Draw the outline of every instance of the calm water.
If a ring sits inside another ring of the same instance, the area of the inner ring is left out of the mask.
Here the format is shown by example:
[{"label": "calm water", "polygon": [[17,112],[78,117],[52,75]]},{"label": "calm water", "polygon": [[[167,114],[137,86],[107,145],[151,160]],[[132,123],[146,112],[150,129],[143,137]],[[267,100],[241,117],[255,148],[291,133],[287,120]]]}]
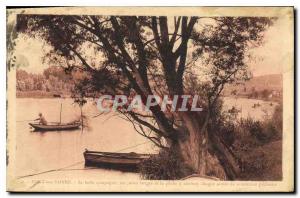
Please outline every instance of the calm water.
[{"label": "calm water", "polygon": [[[103,115],[93,118],[91,118],[99,113],[91,101],[83,107],[84,114],[88,117],[89,129],[69,131],[51,132],[32,132],[27,120],[31,120],[37,118],[38,113],[42,112],[46,119],[51,122],[59,121],[60,104],[63,103],[62,116],[62,122],[68,122],[80,117],[80,108],[73,104],[73,99],[29,99],[17,99],[17,151],[16,155],[17,163],[17,170],[16,175],[21,176],[60,168],[73,165],[67,169],[84,169],[83,156],[84,149],[103,151],[116,151],[148,153],[155,152],[154,146],[148,141],[133,130],[131,124],[120,118],[112,114],[108,115]],[[48,178],[52,176],[55,177],[59,176],[80,178],[83,177],[90,178],[94,176],[100,177],[104,179],[108,176],[110,177],[131,178],[138,179],[139,175],[132,173],[123,173],[118,171],[114,171],[98,169],[99,170],[78,170],[54,172],[45,174]],[[45,175],[43,174],[36,177],[42,178]],[[132,147],[139,144],[143,145]],[[124,174],[124,177],[119,176]]]},{"label": "calm water", "polygon": [[[229,109],[233,107],[233,106],[237,108],[240,112],[238,116],[239,117],[245,118],[250,117],[254,119],[260,120],[265,118],[266,117],[270,117],[273,113],[275,108],[278,104],[275,102],[266,101],[254,99],[241,98],[237,98],[225,97],[224,100],[224,104],[223,108],[225,109]],[[253,108],[254,104],[260,104],[260,106],[255,108]]]},{"label": "calm water", "polygon": [[[83,153],[85,149],[103,151],[116,151],[146,153],[152,153],[157,152],[155,146],[134,131],[130,123],[113,114],[103,115],[93,118],[99,113],[91,101],[83,107],[83,112],[89,119],[89,128],[83,130],[52,132],[32,132],[27,120],[32,120],[38,117],[38,113],[42,112],[48,122],[54,122],[59,121],[60,104],[63,104],[62,115],[62,122],[69,122],[80,117],[80,108],[74,104],[72,99],[27,99],[17,99],[17,129],[16,176],[22,176],[65,167],[62,171],[56,171],[35,176],[32,178],[72,178],[123,179],[140,179],[138,174],[101,169],[84,169],[84,162]],[[225,109],[234,106],[242,110],[240,117],[246,117],[250,116],[259,119],[263,118],[266,112],[272,113],[274,106],[269,106],[270,102],[266,102],[250,99],[243,99],[225,98]],[[260,108],[252,108],[252,105],[258,103],[262,104]]]}]

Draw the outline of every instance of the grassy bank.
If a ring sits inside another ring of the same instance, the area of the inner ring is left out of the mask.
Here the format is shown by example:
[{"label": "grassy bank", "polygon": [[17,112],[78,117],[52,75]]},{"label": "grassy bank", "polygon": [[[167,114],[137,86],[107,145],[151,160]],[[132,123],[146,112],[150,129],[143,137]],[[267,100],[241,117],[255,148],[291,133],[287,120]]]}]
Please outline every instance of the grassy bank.
[{"label": "grassy bank", "polygon": [[[282,103],[276,106],[276,107],[272,116],[259,121],[251,118],[246,118],[236,119],[234,115],[230,113],[220,111],[221,108],[216,108],[209,123],[208,130],[209,133],[215,133],[227,147],[234,158],[237,162],[240,170],[240,173],[236,176],[235,180],[254,181],[278,181],[282,179]],[[196,172],[191,171],[181,163],[183,160],[181,156],[171,150],[164,151],[162,150],[158,156],[153,157],[148,160],[144,161],[141,167],[141,174],[142,178],[151,179],[158,179],[167,180],[178,179]],[[212,158],[208,160],[210,171],[207,172],[208,176],[216,177],[222,179],[227,179],[224,176],[224,172],[217,159]],[[209,156],[215,155],[211,149]]]}]

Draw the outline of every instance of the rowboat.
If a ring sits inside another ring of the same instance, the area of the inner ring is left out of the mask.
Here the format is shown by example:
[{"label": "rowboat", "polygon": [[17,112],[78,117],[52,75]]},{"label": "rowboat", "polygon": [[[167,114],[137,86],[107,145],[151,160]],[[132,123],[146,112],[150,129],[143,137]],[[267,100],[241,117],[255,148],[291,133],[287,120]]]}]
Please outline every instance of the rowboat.
[{"label": "rowboat", "polygon": [[76,123],[78,122],[74,123],[51,123],[46,125],[33,123],[29,123],[29,125],[33,127],[35,130],[40,131],[54,131],[65,130],[69,130],[78,129],[80,125],[80,123]]},{"label": "rowboat", "polygon": [[139,166],[142,161],[147,159],[152,155],[148,154],[140,154],[132,152],[130,153],[120,153],[106,152],[90,151],[86,150],[83,154],[85,159],[85,166],[90,167],[90,166],[94,167],[98,167],[110,169],[115,169],[119,170],[135,172],[138,171]]}]

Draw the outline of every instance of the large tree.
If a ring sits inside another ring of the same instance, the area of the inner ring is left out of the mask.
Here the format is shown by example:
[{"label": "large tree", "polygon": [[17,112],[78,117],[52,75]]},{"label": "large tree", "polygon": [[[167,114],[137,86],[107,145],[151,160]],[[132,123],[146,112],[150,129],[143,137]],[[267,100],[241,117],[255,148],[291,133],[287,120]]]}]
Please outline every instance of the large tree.
[{"label": "large tree", "polygon": [[247,67],[250,56],[249,49],[261,45],[264,33],[267,27],[271,25],[273,19],[262,17],[192,17],[180,16],[176,17],[154,16],[108,16],[68,15],[17,15],[17,30],[32,37],[42,39],[54,48],[45,55],[51,63],[55,63],[65,67],[66,71],[81,70],[87,75],[77,85],[77,90],[83,96],[93,93],[99,94],[124,95],[140,95],[144,103],[148,95],[162,95],[166,94],[170,96],[186,94],[198,95],[202,98],[199,104],[205,109],[200,112],[161,111],[161,107],[157,105],[150,108],[151,113],[132,111],[117,110],[133,124],[137,132],[146,137],[159,147],[171,149],[181,154],[184,163],[195,172],[203,175],[207,175],[208,155],[216,156],[223,168],[228,179],[233,179],[239,174],[239,166],[234,156],[215,131],[208,131],[208,124],[225,84],[245,80],[250,77]]}]

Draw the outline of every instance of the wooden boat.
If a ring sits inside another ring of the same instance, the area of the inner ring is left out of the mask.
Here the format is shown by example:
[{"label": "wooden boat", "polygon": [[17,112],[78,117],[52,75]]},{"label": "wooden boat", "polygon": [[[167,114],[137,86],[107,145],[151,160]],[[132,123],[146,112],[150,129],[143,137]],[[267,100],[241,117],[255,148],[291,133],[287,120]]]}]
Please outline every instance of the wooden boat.
[{"label": "wooden boat", "polygon": [[[71,130],[78,129],[81,124],[77,121],[69,123],[61,123],[62,103],[61,102],[60,111],[60,122],[48,122],[50,123],[45,125],[45,124],[34,123],[30,123],[28,124],[36,130],[34,131],[54,131]],[[59,96],[60,98],[60,95]]]},{"label": "wooden boat", "polygon": [[74,123],[51,123],[46,125],[34,123],[29,123],[29,125],[33,127],[35,130],[40,131],[54,131],[65,130],[69,130],[78,129],[80,125],[80,123],[76,122]]},{"label": "wooden boat", "polygon": [[148,154],[138,154],[133,152],[129,153],[120,153],[104,152],[90,151],[86,150],[83,154],[85,159],[85,166],[99,167],[104,168],[121,170],[126,171],[130,171],[134,172],[138,171],[139,166],[142,161],[147,159],[152,155]]}]

